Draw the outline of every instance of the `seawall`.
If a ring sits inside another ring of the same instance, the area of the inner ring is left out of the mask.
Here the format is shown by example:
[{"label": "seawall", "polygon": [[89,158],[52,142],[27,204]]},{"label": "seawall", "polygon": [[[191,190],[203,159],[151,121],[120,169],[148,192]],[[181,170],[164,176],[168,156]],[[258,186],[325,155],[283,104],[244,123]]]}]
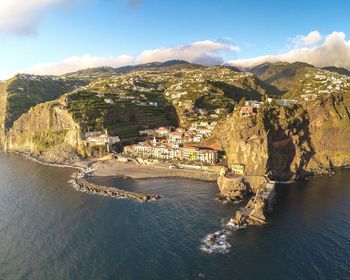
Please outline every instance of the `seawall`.
[{"label": "seawall", "polygon": [[94,194],[98,194],[118,198],[124,198],[133,200],[141,202],[154,201],[160,199],[160,196],[156,194],[139,193],[122,190],[114,187],[103,186],[95,184],[89,182],[79,173],[75,173],[73,176],[73,186],[78,190]]}]

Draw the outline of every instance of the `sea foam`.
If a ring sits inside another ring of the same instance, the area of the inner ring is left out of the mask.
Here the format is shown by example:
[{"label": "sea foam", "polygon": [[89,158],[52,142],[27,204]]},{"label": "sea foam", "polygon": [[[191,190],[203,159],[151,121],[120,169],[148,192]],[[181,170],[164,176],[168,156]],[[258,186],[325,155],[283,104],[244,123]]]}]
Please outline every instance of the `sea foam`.
[{"label": "sea foam", "polygon": [[224,229],[208,234],[205,238],[201,240],[201,250],[207,253],[213,253],[226,254],[230,252],[231,244],[227,241],[228,237],[232,234],[232,232],[246,227],[246,225],[239,225],[235,224],[233,219],[232,218],[225,224],[224,225]]}]

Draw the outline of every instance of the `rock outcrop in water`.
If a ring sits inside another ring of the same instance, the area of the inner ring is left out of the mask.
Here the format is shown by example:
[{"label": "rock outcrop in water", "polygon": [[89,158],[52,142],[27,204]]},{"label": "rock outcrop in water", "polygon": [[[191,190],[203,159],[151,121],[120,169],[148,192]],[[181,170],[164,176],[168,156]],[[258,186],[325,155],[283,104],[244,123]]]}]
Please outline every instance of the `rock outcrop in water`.
[{"label": "rock outcrop in water", "polygon": [[235,216],[232,222],[236,225],[240,226],[245,225],[259,225],[267,223],[270,214],[271,214],[275,197],[275,183],[269,182],[263,187],[259,189],[256,193],[249,201],[245,207],[241,210],[236,212]]},{"label": "rock outcrop in water", "polygon": [[252,192],[248,184],[244,181],[242,177],[234,177],[220,176],[217,181],[220,193],[221,196],[225,198],[237,199],[238,200],[242,199]]}]

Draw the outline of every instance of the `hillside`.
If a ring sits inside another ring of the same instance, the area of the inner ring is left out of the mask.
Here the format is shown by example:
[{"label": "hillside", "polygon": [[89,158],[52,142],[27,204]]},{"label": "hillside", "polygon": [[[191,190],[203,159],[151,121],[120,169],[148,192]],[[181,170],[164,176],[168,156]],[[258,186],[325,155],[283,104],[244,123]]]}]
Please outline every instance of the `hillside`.
[{"label": "hillside", "polygon": [[10,128],[17,119],[35,105],[48,101],[53,100],[68,92],[73,90],[80,86],[84,85],[85,83],[76,79],[64,79],[53,76],[39,76],[23,74],[18,74],[13,78],[4,82],[0,86],[0,94],[1,98],[0,103],[1,111],[0,113],[1,143],[3,143],[3,133]]},{"label": "hillside", "polygon": [[[64,155],[74,158],[94,154],[82,145],[85,132],[100,131],[119,136],[123,144],[138,141],[140,130],[162,126],[180,126],[186,128],[201,123],[218,124],[212,137],[202,144],[220,148],[226,153],[228,165],[239,163],[245,165],[248,174],[263,175],[268,173],[274,179],[287,179],[304,176],[309,174],[329,172],[332,167],[350,164],[350,78],[346,76],[307,65],[298,63],[291,65],[284,63],[273,66],[269,63],[254,70],[262,77],[274,77],[274,85],[279,85],[279,89],[262,81],[251,73],[238,71],[234,68],[221,66],[211,67],[197,67],[182,63],[159,68],[135,70],[125,74],[112,73],[110,68],[99,69],[101,73],[109,73],[106,77],[95,78],[89,83],[72,78],[60,77],[18,76],[0,85],[0,95],[2,140],[8,150],[22,151],[43,158],[64,161]],[[255,117],[241,117],[239,112],[244,100],[264,100],[263,108]],[[265,101],[271,96],[280,97],[281,90],[285,91],[284,96],[296,99],[299,103],[284,107],[271,104]],[[314,97],[304,101],[302,95],[310,95]],[[278,69],[277,74],[270,76],[272,69]]]},{"label": "hillside", "polygon": [[310,101],[301,102],[297,105],[281,106],[264,104],[262,110],[254,117],[242,117],[237,111],[218,125],[211,138],[207,140],[207,144],[219,147],[225,151],[229,167],[233,164],[241,164],[245,166],[245,170],[248,175],[262,175],[269,174],[270,178],[277,180],[289,180],[315,174],[324,174],[330,172],[335,167],[340,167],[350,165],[350,101],[348,93],[334,94]]},{"label": "hillside", "polygon": [[157,69],[147,69],[134,71],[121,75],[114,75],[108,78],[99,78],[67,96],[70,104],[68,107],[81,122],[85,123],[88,129],[98,129],[103,128],[112,130],[120,128],[124,122],[135,128],[135,132],[141,127],[153,127],[163,124],[179,125],[186,127],[192,122],[200,120],[207,121],[216,121],[224,117],[226,113],[233,110],[233,105],[243,98],[260,100],[268,95],[279,94],[278,90],[262,82],[250,73],[238,72],[226,67],[188,67],[189,63]]},{"label": "hillside", "polygon": [[[262,80],[275,86],[283,92],[286,98],[302,99],[302,95],[310,95],[309,98],[313,98],[325,96],[329,96],[332,94],[338,94],[350,92],[350,79],[348,75],[344,75],[339,73],[346,73],[347,70],[335,67],[318,68],[305,63],[295,62],[297,63],[266,63],[250,69],[251,72],[256,74]],[[310,96],[315,94],[315,97]]]},{"label": "hillside", "polygon": [[[4,101],[0,105],[5,106],[8,113],[4,114],[4,134],[3,140],[8,150],[20,150],[42,157],[57,146],[64,147],[66,152],[69,146],[82,157],[87,153],[79,147],[85,132],[100,131],[120,137],[122,143],[134,142],[138,140],[140,130],[162,126],[179,126],[187,128],[194,123],[201,122],[216,123],[225,118],[228,113],[233,111],[234,106],[244,99],[255,99],[262,100],[269,96],[280,93],[277,89],[262,82],[251,73],[237,71],[233,68],[227,67],[206,67],[193,65],[183,62],[178,62],[160,63],[151,64],[150,68],[139,70],[134,70],[126,74],[115,73],[111,68],[88,69],[77,73],[99,73],[107,76],[95,78],[88,83],[75,78],[66,76],[58,77],[19,76],[7,82],[1,89],[6,92]],[[39,118],[57,119],[58,115],[62,117],[63,111],[65,116],[62,123],[58,117],[56,128],[52,129],[51,124]],[[72,137],[68,132],[67,123],[76,136],[76,140],[71,141]],[[19,99],[13,97],[24,96],[27,102],[13,102]],[[60,130],[58,123],[63,124]],[[51,100],[55,102],[44,103]],[[34,106],[33,110],[28,110]],[[43,140],[47,137],[48,141]]]},{"label": "hillside", "polygon": [[261,80],[276,87],[283,92],[287,92],[290,88],[292,86],[302,77],[315,66],[304,63],[298,62],[292,63],[280,62],[278,63],[265,63],[252,68],[247,70],[257,76]]},{"label": "hillside", "polygon": [[46,162],[53,163],[72,163],[78,160],[80,157],[85,155],[85,149],[82,140],[81,130],[79,124],[75,122],[64,106],[58,102],[53,101],[37,105],[32,108],[25,114],[15,121],[12,128],[7,132],[6,151],[15,151],[28,154]]},{"label": "hillside", "polygon": [[147,69],[151,69],[174,68],[178,67],[182,68],[187,67],[195,67],[193,68],[204,67],[199,65],[191,64],[188,62],[181,60],[172,60],[164,62],[157,62],[142,64],[124,66],[116,68],[108,67],[99,67],[84,69],[62,75],[62,77],[69,78],[81,79],[83,80],[92,81],[98,78],[107,78],[113,76],[117,74],[126,74],[133,71],[137,71]]},{"label": "hillside", "polygon": [[326,67],[321,68],[330,72],[334,72],[342,75],[350,76],[350,71],[347,69],[341,67],[329,66],[327,67]]},{"label": "hillside", "polygon": [[131,72],[131,71],[135,71],[147,69],[155,69],[168,68],[172,67],[174,68],[178,67],[182,68],[187,67],[194,67],[199,68],[204,66],[193,64],[183,60],[168,60],[170,61],[161,62],[157,62],[142,64],[132,65],[121,67],[115,68],[115,72],[125,74]]}]

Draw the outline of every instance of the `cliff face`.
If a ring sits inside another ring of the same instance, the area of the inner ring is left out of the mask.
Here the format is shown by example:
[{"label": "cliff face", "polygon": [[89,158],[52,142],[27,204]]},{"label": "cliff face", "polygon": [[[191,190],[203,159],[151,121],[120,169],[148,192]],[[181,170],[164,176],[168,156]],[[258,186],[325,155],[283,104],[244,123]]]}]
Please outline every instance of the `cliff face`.
[{"label": "cliff face", "polygon": [[[350,165],[350,117],[349,96],[344,94],[345,95],[333,95],[322,100],[317,100],[310,102],[304,104],[309,117],[309,129],[313,147],[316,155],[319,162],[333,166],[338,167]],[[310,170],[314,166],[310,164]]]},{"label": "cliff face", "polygon": [[80,155],[84,156],[84,147],[80,133],[80,126],[73,119],[64,106],[57,102],[51,102],[38,105],[30,109],[28,113],[23,114],[19,119],[15,121],[6,138],[6,149],[9,151],[19,151],[34,156],[47,162],[60,163],[69,163],[74,162],[78,159]]},{"label": "cliff face", "polygon": [[0,83],[0,149],[3,149],[3,145],[5,138],[5,123],[6,115],[7,97],[7,93],[6,91],[7,87],[6,83]]},{"label": "cliff face", "polygon": [[33,107],[44,102],[51,101],[72,90],[79,86],[86,84],[78,80],[70,79],[63,79],[53,76],[40,76],[23,74],[19,74],[14,77],[4,82],[0,83],[0,149],[5,149],[5,144],[7,132],[11,129],[15,121],[30,110]]},{"label": "cliff face", "polygon": [[235,113],[218,126],[209,142],[220,147],[226,152],[228,167],[235,163],[245,165],[245,175],[268,175],[271,179],[280,180],[287,180],[313,174],[321,174],[330,172],[332,167],[348,165],[350,161],[350,124],[349,111],[342,96],[333,96],[326,99],[285,107],[265,105],[260,113],[253,117],[242,117],[237,113]]},{"label": "cliff face", "polygon": [[267,134],[262,124],[257,124],[255,120],[251,118],[241,118],[238,114],[234,114],[229,117],[215,129],[213,139],[210,139],[221,147],[225,151],[229,167],[236,163],[244,165],[246,173],[252,175],[265,175],[268,158],[268,141]]}]

